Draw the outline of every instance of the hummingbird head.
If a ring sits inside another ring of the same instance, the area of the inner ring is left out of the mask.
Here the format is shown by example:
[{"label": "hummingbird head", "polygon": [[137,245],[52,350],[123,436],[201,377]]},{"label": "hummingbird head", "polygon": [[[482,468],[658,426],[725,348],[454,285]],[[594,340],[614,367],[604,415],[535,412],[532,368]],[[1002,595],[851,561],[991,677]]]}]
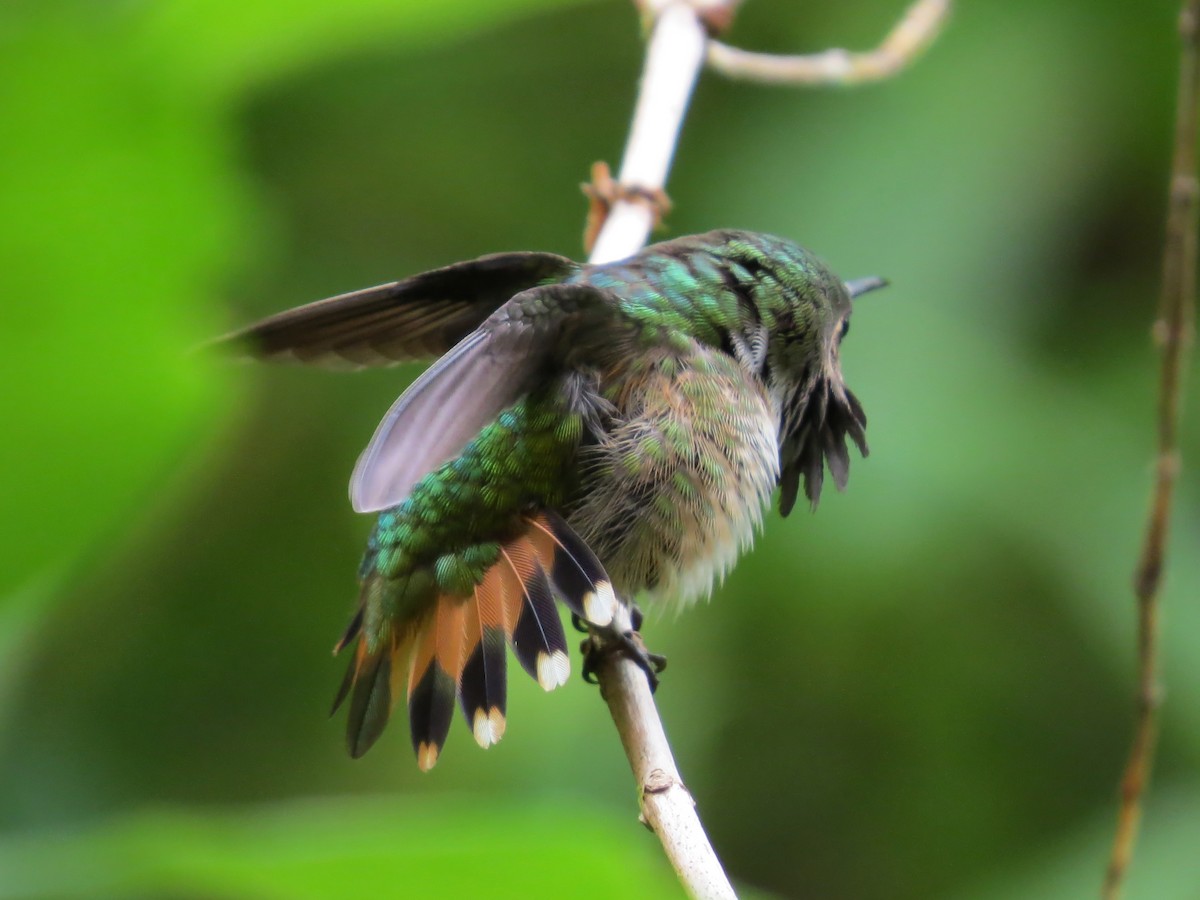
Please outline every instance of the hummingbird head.
[{"label": "hummingbird head", "polygon": [[869,453],[865,437],[866,418],[860,403],[844,382],[840,361],[840,345],[849,332],[854,298],[888,284],[883,278],[871,277],[844,282],[805,250],[796,269],[803,276],[779,279],[785,303],[777,311],[775,327],[767,354],[766,372],[769,384],[780,405],[781,515],[788,516],[796,500],[802,475],[805,494],[814,509],[819,501],[826,465],[839,491],[847,484],[849,464],[847,439],[852,440],[864,457]]}]

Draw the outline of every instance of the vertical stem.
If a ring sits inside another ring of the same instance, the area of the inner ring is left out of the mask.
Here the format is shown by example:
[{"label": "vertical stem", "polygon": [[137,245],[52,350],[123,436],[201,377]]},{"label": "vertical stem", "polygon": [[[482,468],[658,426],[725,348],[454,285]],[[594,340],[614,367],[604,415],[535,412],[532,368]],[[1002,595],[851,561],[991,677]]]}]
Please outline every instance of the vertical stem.
[{"label": "vertical stem", "polygon": [[1157,457],[1155,477],[1142,552],[1136,570],[1134,584],[1138,613],[1138,677],[1134,738],[1122,780],[1118,820],[1103,891],[1106,900],[1119,898],[1135,845],[1146,787],[1152,770],[1158,731],[1158,608],[1173,495],[1180,468],[1179,437],[1184,374],[1194,330],[1197,242],[1197,202],[1196,153],[1197,101],[1200,96],[1200,0],[1185,0],[1179,19],[1181,50],[1173,157],[1163,262],[1163,275],[1159,314],[1154,330],[1162,349],[1157,416]]}]

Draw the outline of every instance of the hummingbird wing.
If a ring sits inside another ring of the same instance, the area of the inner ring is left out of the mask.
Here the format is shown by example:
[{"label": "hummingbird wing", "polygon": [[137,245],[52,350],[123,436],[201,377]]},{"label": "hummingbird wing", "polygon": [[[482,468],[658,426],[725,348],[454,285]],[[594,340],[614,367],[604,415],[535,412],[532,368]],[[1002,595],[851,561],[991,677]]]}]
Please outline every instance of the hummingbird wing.
[{"label": "hummingbird wing", "polygon": [[407,279],[332,297],[280,313],[219,339],[214,343],[234,346],[241,354],[265,360],[284,360],[347,369],[389,365],[441,355],[449,350],[515,294],[543,283],[562,280],[580,268],[573,260],[550,253],[523,252],[491,255],[418,274]]},{"label": "hummingbird wing", "polygon": [[602,334],[610,353],[620,341],[621,329],[610,324],[622,320],[619,297],[608,291],[581,284],[556,284],[532,288],[513,297],[414,382],[388,411],[357,463],[349,489],[354,510],[371,513],[400,504],[420,479],[457,455],[485,427],[537,383],[585,351],[598,323],[609,322]]}]

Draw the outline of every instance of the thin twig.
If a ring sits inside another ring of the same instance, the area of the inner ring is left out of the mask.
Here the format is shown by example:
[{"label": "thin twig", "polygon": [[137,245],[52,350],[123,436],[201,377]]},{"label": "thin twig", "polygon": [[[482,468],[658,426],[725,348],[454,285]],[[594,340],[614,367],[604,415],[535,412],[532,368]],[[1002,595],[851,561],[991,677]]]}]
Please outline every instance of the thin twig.
[{"label": "thin twig", "polygon": [[950,0],[917,0],[876,49],[866,52],[852,52],[842,49],[832,49],[809,55],[772,55],[741,50],[713,40],[708,45],[708,65],[726,76],[768,83],[809,86],[824,85],[850,86],[890,78],[910,63],[934,41],[948,17],[951,6]]},{"label": "thin twig", "polygon": [[1157,420],[1157,465],[1144,541],[1134,580],[1138,614],[1138,682],[1134,738],[1122,780],[1118,821],[1103,890],[1105,900],[1119,898],[1135,845],[1145,792],[1153,766],[1158,730],[1158,713],[1161,697],[1158,681],[1158,608],[1173,495],[1180,468],[1179,436],[1184,375],[1193,334],[1196,284],[1198,184],[1196,174],[1197,103],[1200,98],[1200,0],[1185,0],[1179,19],[1181,49],[1173,159],[1163,261],[1163,276],[1159,312],[1154,331],[1162,348]]},{"label": "thin twig", "polygon": [[[725,900],[736,895],[706,834],[697,812],[695,802],[685,786],[676,765],[645,675],[639,667],[626,657],[610,654],[597,672],[601,693],[608,705],[637,784],[642,821],[656,834],[685,888],[691,896],[705,900]],[[629,629],[631,624],[627,620],[614,627]]]}]

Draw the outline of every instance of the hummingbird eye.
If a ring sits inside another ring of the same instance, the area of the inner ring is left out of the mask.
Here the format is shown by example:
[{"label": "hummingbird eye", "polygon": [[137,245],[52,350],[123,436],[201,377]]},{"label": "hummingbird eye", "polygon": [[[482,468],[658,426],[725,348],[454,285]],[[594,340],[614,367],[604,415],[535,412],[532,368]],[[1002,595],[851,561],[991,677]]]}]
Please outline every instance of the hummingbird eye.
[{"label": "hummingbird eye", "polygon": [[849,318],[845,318],[842,323],[839,336],[839,341],[844,339],[850,331],[850,322]]}]

